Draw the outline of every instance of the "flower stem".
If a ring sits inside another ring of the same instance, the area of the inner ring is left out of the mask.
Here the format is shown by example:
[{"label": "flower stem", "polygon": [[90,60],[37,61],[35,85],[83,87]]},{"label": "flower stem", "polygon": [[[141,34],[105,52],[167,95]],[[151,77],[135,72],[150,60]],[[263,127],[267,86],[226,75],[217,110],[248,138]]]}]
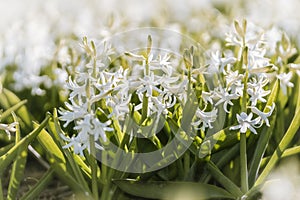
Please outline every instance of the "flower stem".
[{"label": "flower stem", "polygon": [[[247,144],[246,133],[240,133],[240,160],[241,172],[240,176],[241,180],[241,188],[242,192],[246,193],[247,192],[249,187],[248,184],[248,178],[247,159]],[[244,85],[243,94],[242,98],[241,111],[246,113],[247,111],[247,91],[248,73],[248,48],[246,45],[243,50],[243,56],[242,54],[244,64],[246,65],[246,68],[244,80]]]},{"label": "flower stem", "polygon": [[241,188],[242,192],[246,193],[248,190],[248,178],[247,161],[246,143],[246,134],[242,134],[241,132],[240,137],[240,155],[241,173]]},{"label": "flower stem", "polygon": [[2,188],[2,177],[0,180],[0,199],[4,199]]},{"label": "flower stem", "polygon": [[97,174],[97,162],[95,158],[96,149],[95,146],[94,136],[92,135],[89,136],[90,142],[90,165],[91,167],[92,189],[93,198],[96,200],[98,200],[98,191]]},{"label": "flower stem", "polygon": [[183,160],[184,158],[184,174],[187,175],[189,173],[190,169],[190,153],[188,150],[184,155]]},{"label": "flower stem", "polygon": [[144,122],[147,117],[148,107],[148,97],[147,97],[145,92],[143,96],[142,111],[142,115],[140,123],[141,124]]}]

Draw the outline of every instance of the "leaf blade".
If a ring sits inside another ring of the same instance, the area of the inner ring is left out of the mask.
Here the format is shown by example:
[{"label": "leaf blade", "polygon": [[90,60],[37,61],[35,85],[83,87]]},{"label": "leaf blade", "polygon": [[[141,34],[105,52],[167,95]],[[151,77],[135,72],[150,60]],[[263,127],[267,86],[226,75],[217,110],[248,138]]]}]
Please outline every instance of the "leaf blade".
[{"label": "leaf blade", "polygon": [[112,180],[120,189],[129,194],[140,197],[154,199],[174,199],[176,196],[184,194],[190,194],[200,200],[209,199],[219,198],[228,199],[235,199],[232,195],[223,189],[216,186],[201,183],[185,182],[163,182],[159,181],[145,182],[140,182],[135,180],[129,179],[123,180]]}]

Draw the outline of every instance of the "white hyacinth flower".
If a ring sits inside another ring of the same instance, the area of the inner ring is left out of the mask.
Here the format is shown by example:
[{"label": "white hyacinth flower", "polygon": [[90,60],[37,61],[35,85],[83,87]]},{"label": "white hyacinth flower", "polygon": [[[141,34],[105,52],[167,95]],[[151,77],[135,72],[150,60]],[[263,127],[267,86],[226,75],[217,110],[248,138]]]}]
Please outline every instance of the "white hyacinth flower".
[{"label": "white hyacinth flower", "polygon": [[214,91],[214,96],[215,96],[220,99],[219,100],[216,104],[216,106],[217,106],[222,103],[224,103],[223,106],[224,111],[228,113],[229,113],[228,107],[227,109],[228,104],[232,106],[233,106],[233,104],[231,100],[237,99],[241,96],[239,94],[235,93],[232,94],[225,90],[221,87],[219,87],[218,90]]},{"label": "white hyacinth flower", "polygon": [[243,85],[242,81],[244,77],[244,75],[238,73],[238,70],[234,71],[233,71],[230,70],[225,73],[226,86],[230,91],[239,95],[242,96],[243,94],[244,85]]},{"label": "white hyacinth flower", "polygon": [[255,126],[259,123],[260,119],[259,117],[252,120],[253,114],[254,113],[250,113],[248,116],[246,112],[242,112],[239,116],[239,114],[236,114],[236,115],[239,125],[233,126],[228,129],[231,130],[235,130],[240,129],[240,133],[246,133],[246,132],[248,129],[255,134],[257,134],[256,130],[254,129],[256,128]]},{"label": "white hyacinth flower", "polygon": [[277,74],[277,78],[280,80],[280,85],[282,90],[285,95],[287,94],[287,87],[292,87],[295,85],[291,82],[289,81],[292,79],[293,73],[291,72],[288,73],[282,73],[278,75]]},{"label": "white hyacinth flower", "polygon": [[217,52],[212,52],[211,55],[210,67],[212,67],[218,69],[218,71],[223,72],[224,72],[224,68],[229,64],[235,63],[237,59],[234,57],[230,56],[226,57],[227,56],[223,57],[222,56],[220,51],[215,51]]},{"label": "white hyacinth flower", "polygon": [[[216,108],[212,108],[214,109],[211,111],[205,112],[198,108],[195,114],[197,120],[191,124],[197,129],[206,130],[204,129],[208,127],[209,129],[213,128],[212,123],[216,120],[218,111]],[[203,125],[199,128],[197,127],[202,124]]]},{"label": "white hyacinth flower", "polygon": [[257,101],[264,102],[266,102],[266,99],[264,97],[268,95],[272,91],[268,90],[266,91],[262,88],[268,83],[268,79],[262,80],[264,79],[259,79],[258,83],[255,79],[254,83],[248,83],[248,87],[247,92],[250,96],[251,106],[255,106],[257,103]]},{"label": "white hyacinth flower", "polygon": [[275,103],[273,102],[272,106],[267,106],[267,107],[269,110],[269,112],[265,112],[267,113],[261,111],[257,108],[254,106],[249,106],[249,107],[253,113],[257,114],[260,117],[261,121],[261,126],[264,121],[265,121],[266,124],[269,128],[270,126],[270,124],[268,118],[269,117],[271,116],[275,107]]},{"label": "white hyacinth flower", "polygon": [[8,124],[4,124],[0,123],[0,130],[4,130],[7,134],[10,139],[11,133],[12,132],[16,132],[16,126],[18,123],[19,122],[15,122]]},{"label": "white hyacinth flower", "polygon": [[300,76],[300,64],[291,63],[290,66],[291,69],[295,70],[298,76]]},{"label": "white hyacinth flower", "polygon": [[140,78],[140,83],[143,85],[137,91],[137,93],[141,94],[145,92],[147,97],[151,97],[152,95],[153,90],[159,92],[159,93],[163,92],[157,87],[160,83],[157,80],[154,74],[155,73],[151,73],[148,77],[147,75],[142,78]]}]

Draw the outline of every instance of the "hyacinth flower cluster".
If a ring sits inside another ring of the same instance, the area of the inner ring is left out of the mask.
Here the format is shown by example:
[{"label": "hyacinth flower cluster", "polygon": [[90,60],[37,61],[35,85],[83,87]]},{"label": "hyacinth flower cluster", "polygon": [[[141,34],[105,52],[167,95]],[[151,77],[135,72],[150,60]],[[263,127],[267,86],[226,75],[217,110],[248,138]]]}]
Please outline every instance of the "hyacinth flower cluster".
[{"label": "hyacinth flower cluster", "polygon": [[[148,45],[145,51],[137,53],[129,52],[124,53],[125,58],[129,64],[122,66],[119,62],[113,66],[108,65],[115,52],[109,45],[105,45],[100,52],[96,52],[96,48],[94,43],[89,44],[85,37],[82,46],[86,53],[86,60],[77,70],[73,77],[69,77],[67,86],[70,91],[69,102],[65,103],[67,109],[61,108],[60,113],[60,119],[65,122],[64,127],[67,127],[70,123],[74,123],[74,130],[79,132],[70,138],[62,136],[64,140],[68,143],[65,147],[73,146],[75,153],[83,155],[83,150],[90,148],[89,136],[93,136],[95,141],[107,142],[107,133],[113,133],[116,127],[122,127],[126,118],[132,109],[140,114],[140,124],[150,117],[157,121],[161,115],[172,118],[177,104],[185,105],[187,98],[187,92],[189,85],[196,91],[196,85],[200,82],[203,86],[199,95],[199,104],[191,124],[196,131],[201,130],[211,129],[218,115],[218,109],[223,109],[227,115],[237,116],[233,124],[228,124],[231,130],[238,130],[242,133],[246,133],[249,129],[252,133],[257,134],[257,129],[264,125],[270,126],[269,119],[275,108],[275,103],[265,106],[273,84],[278,79],[284,95],[286,95],[289,87],[293,87],[291,80],[294,71],[289,71],[294,65],[286,67],[284,64],[286,56],[294,51],[292,47],[277,46],[273,50],[269,45],[262,30],[244,21],[242,25],[236,21],[232,30],[227,34],[225,46],[227,47],[226,53],[219,51],[211,52],[207,59],[208,64],[203,67],[194,59],[193,48],[187,50],[183,56],[185,65],[178,65],[178,59],[174,59],[171,54],[151,51],[151,37],[148,38]],[[267,51],[273,52],[281,51],[273,64],[271,61],[272,55],[267,55]],[[103,150],[101,143],[97,142],[96,148]],[[284,42],[289,43],[288,38],[283,34]]]},{"label": "hyacinth flower cluster", "polygon": [[[286,43],[286,47],[281,46],[280,41],[268,41],[267,35],[258,27],[252,24],[247,24],[244,20],[242,25],[236,21],[232,30],[227,34],[225,46],[229,48],[223,55],[218,51],[212,53],[210,67],[217,72],[218,82],[219,87],[216,88],[211,95],[217,99],[216,105],[223,104],[223,108],[226,113],[231,114],[234,100],[238,105],[240,100],[243,108],[240,108],[241,113],[236,113],[236,118],[238,125],[231,126],[229,130],[235,130],[239,129],[241,133],[245,133],[248,129],[255,134],[257,134],[256,129],[261,127],[265,123],[268,127],[270,126],[268,118],[271,116],[275,108],[274,102],[264,108],[263,105],[266,105],[268,96],[271,92],[272,85],[278,78],[283,94],[287,95],[288,88],[293,87],[292,79],[293,73],[290,66],[287,67],[284,59],[286,54],[292,55],[295,51],[291,46],[285,34],[282,37],[283,42]],[[277,58],[275,55],[267,55],[268,50],[270,52],[281,52]],[[272,42],[279,44],[272,50]]]},{"label": "hyacinth flower cluster", "polygon": [[[138,54],[130,52],[125,52],[124,55],[129,63],[126,67],[121,66],[111,67],[107,65],[114,53],[109,45],[105,45],[105,49],[101,52],[101,55],[97,55],[94,43],[88,44],[87,39],[83,39],[83,47],[87,54],[87,58],[91,60],[85,64],[74,76],[68,79],[67,86],[70,91],[69,102],[65,103],[66,110],[63,108],[59,111],[61,115],[60,119],[65,122],[64,127],[66,127],[71,123],[75,123],[74,130],[78,130],[78,134],[74,135],[70,138],[62,135],[63,139],[68,143],[65,148],[72,146],[75,153],[82,155],[85,149],[90,150],[90,144],[89,137],[93,136],[96,143],[96,148],[103,150],[103,146],[99,142],[99,137],[103,143],[107,142],[107,133],[114,132],[116,127],[126,128],[124,125],[126,117],[132,111],[140,114],[138,123],[142,124],[153,118],[156,125],[161,116],[168,117],[172,117],[173,113],[176,108],[176,104],[185,104],[187,100],[187,92],[189,83],[196,80],[189,75],[187,66],[174,66],[179,61],[171,54],[152,51],[151,47],[153,39],[149,36],[146,50]],[[205,105],[203,109],[198,108],[196,112],[195,119],[192,125],[197,128],[206,129],[204,128],[211,127],[217,116],[217,110],[214,108],[212,100],[208,93],[203,91]],[[187,53],[186,63],[191,62],[192,55]],[[213,109],[205,110],[209,103]],[[191,72],[197,75],[199,69]],[[101,101],[101,107],[98,105]]]},{"label": "hyacinth flower cluster", "polygon": [[[251,187],[261,182],[268,172],[264,172],[256,182],[261,157],[254,158],[248,167],[247,149],[248,141],[256,137],[260,137],[262,132],[269,135],[271,131],[275,126],[274,116],[284,108],[277,102],[276,96],[286,101],[294,86],[293,81],[299,73],[299,66],[290,61],[291,57],[295,54],[295,50],[286,34],[282,32],[280,38],[270,38],[268,32],[244,20],[241,22],[235,21],[222,44],[223,49],[205,50],[199,46],[193,46],[184,50],[182,56],[153,47],[152,35],[148,35],[147,47],[119,53],[115,47],[105,42],[98,46],[84,38],[81,45],[84,51],[83,59],[79,65],[73,67],[74,71],[70,73],[66,84],[69,91],[68,101],[59,110],[60,117],[67,134],[59,134],[64,142],[63,148],[69,150],[83,157],[89,153],[95,156],[95,151],[102,152],[102,156],[107,154],[119,162],[128,162],[128,167],[138,156],[134,158],[133,153],[148,153],[149,149],[154,151],[162,149],[174,138],[180,138],[193,154],[208,163],[208,169],[224,188],[242,198],[246,199]],[[234,183],[223,182],[224,175],[217,171],[211,159],[212,152],[218,152],[218,145],[223,142],[228,143],[225,137],[232,138],[239,144],[240,180],[241,188],[237,189]],[[111,142],[132,156],[130,160],[123,159],[118,152],[111,151]],[[259,147],[254,151],[262,156],[265,151],[265,147]],[[167,160],[166,151],[162,150],[157,156]],[[148,165],[160,165],[160,162],[148,160]],[[182,148],[182,144],[175,144],[174,150]],[[187,116],[186,111],[189,107],[193,108]],[[192,135],[181,134],[192,130]],[[137,128],[129,129],[133,122]],[[203,175],[201,180],[205,180],[208,175]],[[150,141],[143,141],[144,137]],[[190,139],[193,143],[186,143]],[[248,169],[251,176],[248,177]],[[137,140],[133,138],[143,138]],[[168,139],[163,138],[167,135]]]}]

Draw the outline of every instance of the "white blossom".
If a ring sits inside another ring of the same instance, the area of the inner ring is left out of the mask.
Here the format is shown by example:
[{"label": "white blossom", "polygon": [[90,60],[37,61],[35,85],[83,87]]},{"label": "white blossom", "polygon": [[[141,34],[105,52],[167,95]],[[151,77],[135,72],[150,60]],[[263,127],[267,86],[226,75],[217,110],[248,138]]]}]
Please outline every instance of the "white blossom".
[{"label": "white blossom", "polygon": [[161,93],[162,91],[162,90],[158,88],[159,82],[156,78],[153,72],[151,72],[150,75],[146,75],[142,78],[139,79],[142,85],[137,91],[138,94],[141,94],[145,92],[145,93],[147,97],[151,97],[154,90],[155,91]]},{"label": "white blossom", "polygon": [[292,79],[293,73],[291,72],[288,73],[282,73],[278,75],[277,74],[277,78],[280,80],[280,85],[282,90],[285,95],[287,94],[287,87],[292,87],[295,85],[291,82],[289,81]]},{"label": "white blossom", "polygon": [[70,100],[72,104],[65,102],[65,105],[67,109],[64,109],[62,108],[58,111],[61,116],[58,118],[62,121],[65,121],[64,127],[67,127],[69,123],[70,123],[77,120],[78,119],[82,118],[87,112],[88,106],[87,108],[87,103],[82,104],[78,104],[76,103],[72,100]]},{"label": "white blossom", "polygon": [[247,92],[251,97],[250,96],[251,105],[254,106],[257,104],[257,101],[264,102],[266,102],[266,99],[263,98],[272,92],[269,90],[266,91],[262,88],[267,85],[269,81],[265,76],[260,76],[259,80],[257,81],[254,77],[252,82],[248,82],[247,87],[248,85]]},{"label": "white blossom", "polygon": [[269,64],[270,59],[265,57],[266,51],[266,49],[264,48],[259,47],[258,45],[254,45],[253,47],[248,49],[248,64],[247,68],[250,70],[251,73],[251,70],[259,68],[262,68],[269,65],[270,63]]},{"label": "white blossom", "polygon": [[155,113],[156,111],[158,115],[163,114],[165,115],[168,114],[168,109],[174,106],[176,102],[176,98],[172,93],[168,92],[163,92],[157,97],[152,97],[151,100],[153,101],[154,105]]},{"label": "white blossom", "polygon": [[231,100],[234,100],[239,98],[241,96],[237,93],[234,93],[232,94],[225,90],[223,89],[225,88],[219,87],[218,86],[217,90],[214,91],[214,96],[220,99],[218,101],[215,105],[217,106],[222,103],[223,103],[223,108],[225,112],[229,113],[229,111],[227,107],[228,107],[228,104],[232,106],[233,106],[233,104]]},{"label": "white blossom", "polygon": [[297,75],[300,76],[300,64],[291,63],[290,65],[289,65],[291,69],[296,71]]},{"label": "white blossom", "polygon": [[265,121],[266,124],[269,128],[270,126],[270,124],[268,118],[269,117],[271,116],[275,107],[275,103],[273,102],[272,106],[268,106],[266,107],[270,110],[269,111],[265,113],[265,112],[260,111],[257,107],[253,106],[249,106],[249,107],[251,110],[251,112],[257,114],[259,116],[261,123],[261,124]]},{"label": "white blossom", "polygon": [[240,133],[246,133],[246,132],[248,129],[255,134],[257,134],[256,130],[254,129],[256,128],[255,126],[259,123],[260,119],[261,118],[256,118],[252,120],[253,114],[254,113],[250,113],[248,116],[246,112],[242,112],[239,116],[239,114],[236,114],[236,115],[239,125],[233,126],[228,129],[231,130],[235,130],[240,129]]},{"label": "white blossom", "polygon": [[77,123],[77,124],[74,128],[74,130],[78,130],[80,135],[93,135],[96,142],[99,138],[99,135],[105,143],[107,140],[105,132],[108,131],[112,131],[114,130],[110,127],[109,126],[111,122],[110,121],[106,121],[105,123],[100,122],[98,118],[97,118],[92,114],[86,114],[82,120],[78,120]]},{"label": "white blossom", "polygon": [[115,118],[119,120],[123,120],[125,119],[125,115],[129,113],[129,106],[131,98],[132,95],[124,95],[121,93],[114,95],[107,98],[106,101],[106,105],[110,107],[112,109],[111,113],[107,116],[110,118]]},{"label": "white blossom", "polygon": [[14,123],[6,124],[0,123],[0,130],[4,130],[7,134],[10,139],[11,133],[12,132],[16,132],[16,125],[19,123],[17,122],[12,122]]},{"label": "white blossom", "polygon": [[224,72],[224,68],[229,64],[235,63],[237,59],[234,57],[230,56],[226,57],[222,57],[221,52],[219,51],[215,51],[217,52],[212,52],[211,54],[210,67],[216,68],[217,69],[221,72]]},{"label": "white blossom", "polygon": [[242,81],[244,77],[244,75],[243,74],[239,74],[237,70],[236,71],[232,71],[230,70],[226,72],[225,73],[226,87],[233,93],[235,93],[239,95],[240,96],[244,95],[243,94],[244,85],[243,85]]},{"label": "white blossom", "polygon": [[86,96],[86,88],[87,80],[84,80],[84,83],[80,85],[75,81],[72,80],[71,76],[69,76],[68,82],[66,84],[66,88],[70,90],[71,90],[70,96],[69,94],[70,99],[73,99],[77,97],[80,98],[83,96]]},{"label": "white blossom", "polygon": [[[262,28],[259,27],[253,24],[254,23],[247,22],[247,23],[246,31],[243,36],[238,30],[234,29],[236,28],[231,29],[231,31],[226,34],[226,39],[224,40],[228,43],[225,45],[230,46],[235,46],[242,47],[247,46],[251,49],[253,49],[256,45],[257,47],[265,43],[264,38],[264,36]],[[243,23],[238,23],[241,24]]]},{"label": "white blossom", "polygon": [[[195,116],[196,120],[191,124],[197,129],[200,129],[204,131],[207,127],[210,129],[212,129],[213,128],[212,123],[216,120],[217,116],[217,114],[218,110],[215,108],[213,108],[213,110],[206,112],[198,108],[196,111]],[[199,126],[202,124],[202,125],[200,128]]]},{"label": "white blossom", "polygon": [[207,91],[202,91],[201,96],[202,97],[204,102],[207,104],[209,102],[211,104],[213,104],[212,93],[212,91],[206,92]]}]

